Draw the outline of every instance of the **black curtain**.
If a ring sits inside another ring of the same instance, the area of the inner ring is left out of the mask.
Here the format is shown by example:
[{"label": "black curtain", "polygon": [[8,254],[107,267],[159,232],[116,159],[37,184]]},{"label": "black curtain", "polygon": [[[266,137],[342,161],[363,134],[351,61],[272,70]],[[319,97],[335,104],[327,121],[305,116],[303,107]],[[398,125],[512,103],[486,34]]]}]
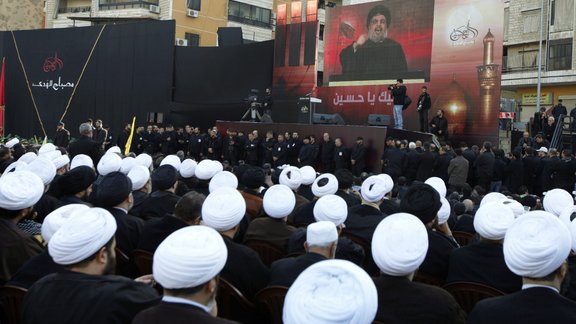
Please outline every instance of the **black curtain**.
[{"label": "black curtain", "polygon": [[[55,126],[64,112],[75,85],[76,91],[64,120],[73,136],[78,136],[77,126],[88,118],[99,118],[117,134],[123,129],[123,124],[131,121],[133,116],[137,116],[137,124],[144,125],[147,112],[158,112],[167,113],[171,97],[173,70],[175,21],[154,21],[148,22],[130,23],[106,26],[87,66],[80,83],[76,84],[86,61],[103,26],[27,31],[16,31],[15,36],[21,59],[25,67],[41,120],[49,137],[54,134]],[[29,93],[14,42],[7,32],[4,38],[4,49],[7,61],[6,105],[6,132],[27,137],[34,135],[42,136],[40,124]]]}]

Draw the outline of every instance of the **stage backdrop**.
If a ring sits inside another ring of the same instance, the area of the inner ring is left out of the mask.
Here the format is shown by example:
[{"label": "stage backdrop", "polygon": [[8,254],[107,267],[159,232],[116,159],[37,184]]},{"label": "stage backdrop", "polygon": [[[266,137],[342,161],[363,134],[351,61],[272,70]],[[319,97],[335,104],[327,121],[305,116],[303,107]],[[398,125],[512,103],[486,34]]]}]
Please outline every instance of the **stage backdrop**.
[{"label": "stage backdrop", "polygon": [[[411,130],[419,130],[416,102],[423,86],[428,86],[433,104],[429,114],[431,120],[439,109],[444,109],[449,122],[449,139],[453,141],[465,140],[480,144],[483,140],[497,141],[500,88],[500,68],[502,60],[503,22],[503,0],[438,0],[430,1],[408,0],[389,0],[350,6],[344,6],[326,9],[327,20],[325,37],[324,84],[329,86],[318,88],[318,95],[324,102],[316,108],[319,113],[339,113],[348,124],[367,124],[368,114],[383,114],[392,116],[392,96],[387,87],[398,78],[404,78],[409,95],[413,100],[412,106],[404,112],[404,128]],[[385,51],[369,41],[365,42],[365,48],[358,47],[354,53],[353,43],[361,43],[370,38],[369,33],[374,40],[383,35],[387,37]],[[385,12],[383,21],[368,21],[371,12]]]},{"label": "stage backdrop", "polygon": [[116,135],[136,115],[138,124],[144,124],[148,112],[167,113],[172,91],[175,23],[171,21],[156,21],[91,27],[7,32],[4,35],[4,53],[7,63],[6,102],[6,132],[26,137],[36,136],[43,138],[45,131],[50,138],[54,135],[57,122],[62,119],[73,136],[77,138],[79,124],[89,118],[101,118],[106,126],[111,126]]}]

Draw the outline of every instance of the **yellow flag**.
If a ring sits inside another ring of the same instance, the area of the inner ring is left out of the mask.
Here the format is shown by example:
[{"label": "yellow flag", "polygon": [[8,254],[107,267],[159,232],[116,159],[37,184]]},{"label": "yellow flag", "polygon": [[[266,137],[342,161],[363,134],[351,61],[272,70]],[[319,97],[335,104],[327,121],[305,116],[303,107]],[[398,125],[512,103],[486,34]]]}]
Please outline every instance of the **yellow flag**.
[{"label": "yellow flag", "polygon": [[45,136],[43,141],[42,144],[42,145],[46,144],[48,140],[47,136]]},{"label": "yellow flag", "polygon": [[34,137],[34,141],[37,146],[38,144],[38,140],[35,134]]},{"label": "yellow flag", "polygon": [[134,115],[133,120],[130,135],[126,144],[124,154],[126,157],[130,152],[130,150],[134,132],[135,130],[135,124],[136,118]]}]

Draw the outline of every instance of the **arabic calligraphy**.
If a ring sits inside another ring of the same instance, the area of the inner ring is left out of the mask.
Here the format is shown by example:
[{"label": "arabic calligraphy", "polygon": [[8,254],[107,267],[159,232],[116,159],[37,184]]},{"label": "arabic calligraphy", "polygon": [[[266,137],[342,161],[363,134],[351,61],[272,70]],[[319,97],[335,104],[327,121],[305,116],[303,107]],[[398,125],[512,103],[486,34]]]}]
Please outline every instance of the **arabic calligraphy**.
[{"label": "arabic calligraphy", "polygon": [[476,38],[479,34],[478,30],[470,26],[470,20],[468,20],[467,24],[454,29],[453,30],[450,34],[450,40],[454,41],[465,40],[471,38]]},{"label": "arabic calligraphy", "polygon": [[52,90],[56,91],[61,90],[65,88],[74,88],[75,84],[70,82],[62,83],[61,77],[59,77],[56,83],[54,80],[48,80],[44,82],[41,81],[37,83],[33,83],[31,87],[35,87],[44,88],[48,90]]},{"label": "arabic calligraphy", "polygon": [[378,102],[381,103],[385,103],[389,105],[393,103],[393,98],[391,94],[387,91],[383,91],[379,93],[373,93],[369,91],[366,96],[360,94],[356,95],[350,94],[352,95],[340,95],[336,92],[332,102],[336,106],[342,106],[346,104],[355,103],[367,103],[373,106]]},{"label": "arabic calligraphy", "polygon": [[55,57],[49,57],[45,59],[43,66],[43,71],[46,72],[53,72],[57,70],[57,69],[62,70],[64,66],[64,64],[62,60],[58,58],[58,56],[56,52],[54,56]]}]

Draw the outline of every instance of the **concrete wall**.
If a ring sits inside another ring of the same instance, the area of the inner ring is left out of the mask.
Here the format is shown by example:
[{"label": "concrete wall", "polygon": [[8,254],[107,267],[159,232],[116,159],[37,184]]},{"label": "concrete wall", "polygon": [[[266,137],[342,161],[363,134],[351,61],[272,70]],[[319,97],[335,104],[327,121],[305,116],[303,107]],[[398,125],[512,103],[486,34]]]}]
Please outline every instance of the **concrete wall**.
[{"label": "concrete wall", "polygon": [[11,30],[39,29],[44,27],[44,0],[0,0],[0,30],[4,31]]}]

